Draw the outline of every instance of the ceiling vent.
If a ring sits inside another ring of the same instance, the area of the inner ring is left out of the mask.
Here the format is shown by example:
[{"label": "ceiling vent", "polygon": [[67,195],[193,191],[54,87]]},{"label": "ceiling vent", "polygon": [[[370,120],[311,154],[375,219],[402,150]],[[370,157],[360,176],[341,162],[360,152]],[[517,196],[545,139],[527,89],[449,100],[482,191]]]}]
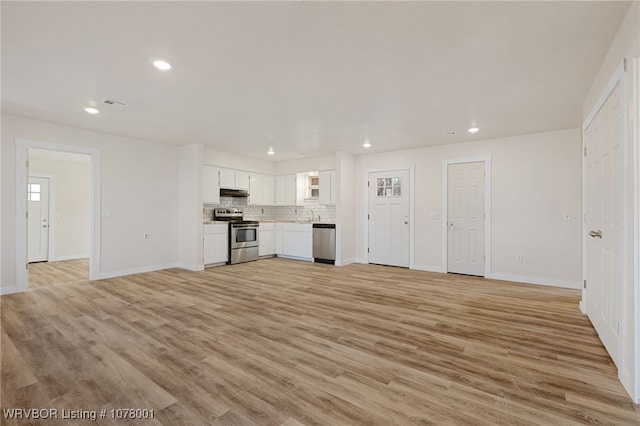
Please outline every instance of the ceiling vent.
[{"label": "ceiling vent", "polygon": [[103,103],[110,106],[114,107],[123,108],[127,106],[127,104],[126,103],[111,99],[107,98],[105,98],[104,100],[103,98]]}]

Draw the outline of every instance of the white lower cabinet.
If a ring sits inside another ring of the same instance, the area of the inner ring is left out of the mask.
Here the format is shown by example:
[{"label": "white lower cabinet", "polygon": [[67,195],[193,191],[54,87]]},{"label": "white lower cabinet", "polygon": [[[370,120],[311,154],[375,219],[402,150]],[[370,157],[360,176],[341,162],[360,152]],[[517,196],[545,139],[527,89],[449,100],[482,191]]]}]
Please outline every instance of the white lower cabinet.
[{"label": "white lower cabinet", "polygon": [[225,263],[228,261],[228,224],[204,224],[204,236],[203,261],[204,265],[209,265]]},{"label": "white lower cabinet", "polygon": [[259,256],[272,256],[276,254],[275,243],[275,223],[269,222],[261,222],[259,225]]},{"label": "white lower cabinet", "polygon": [[312,224],[288,223],[282,223],[282,245],[281,254],[282,256],[311,261],[313,257]]}]

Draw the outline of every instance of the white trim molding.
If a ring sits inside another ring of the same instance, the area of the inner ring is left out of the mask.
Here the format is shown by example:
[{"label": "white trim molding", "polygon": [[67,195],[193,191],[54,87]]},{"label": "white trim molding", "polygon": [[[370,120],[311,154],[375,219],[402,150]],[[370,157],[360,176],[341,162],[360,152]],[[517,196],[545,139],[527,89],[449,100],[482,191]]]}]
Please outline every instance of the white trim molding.
[{"label": "white trim molding", "polygon": [[143,273],[154,272],[162,270],[170,269],[180,267],[175,263],[167,263],[169,264],[156,265],[134,268],[119,270],[111,271],[100,274],[100,276],[96,279],[107,279],[130,275]]},{"label": "white trim molding", "polygon": [[[369,225],[368,215],[369,213],[369,197],[368,178],[370,173],[397,171],[403,171],[405,170],[409,172],[409,181],[410,186],[409,191],[409,269],[413,269],[414,263],[414,257],[415,241],[414,237],[415,229],[415,171],[416,165],[415,164],[394,167],[374,168],[368,168],[364,170],[363,193],[364,191],[364,229],[363,238],[365,254],[369,243],[368,239]],[[368,253],[365,260],[361,259],[357,262],[368,264],[369,262]]]},{"label": "white trim molding", "polygon": [[448,270],[448,228],[447,224],[448,218],[448,166],[452,164],[483,162],[485,174],[484,181],[484,197],[485,219],[485,251],[484,276],[487,277],[491,274],[492,256],[492,230],[491,226],[492,222],[492,156],[487,154],[486,156],[470,157],[447,159],[442,160],[442,186],[441,190],[442,210],[441,226],[442,232],[442,271],[446,273]]},{"label": "white trim molding", "polygon": [[529,284],[549,286],[556,287],[574,289],[580,289],[581,286],[579,281],[566,281],[548,278],[523,276],[495,273],[491,273],[486,276],[487,279],[506,281]]},{"label": "white trim molding", "polygon": [[16,291],[20,292],[27,289],[28,281],[28,267],[27,230],[28,224],[26,216],[27,210],[27,188],[29,169],[27,164],[29,156],[29,149],[35,149],[88,155],[90,159],[91,194],[90,233],[91,242],[90,247],[89,278],[93,280],[101,278],[101,246],[100,205],[101,195],[100,191],[101,185],[101,150],[82,146],[68,145],[23,139],[15,139],[16,149],[16,263]]}]

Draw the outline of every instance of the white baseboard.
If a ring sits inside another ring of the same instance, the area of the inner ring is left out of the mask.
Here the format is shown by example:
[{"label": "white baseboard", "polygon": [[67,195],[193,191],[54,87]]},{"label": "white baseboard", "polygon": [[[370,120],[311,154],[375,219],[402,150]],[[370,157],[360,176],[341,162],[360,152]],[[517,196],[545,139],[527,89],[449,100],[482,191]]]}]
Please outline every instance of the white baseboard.
[{"label": "white baseboard", "polygon": [[350,259],[340,260],[336,260],[335,263],[336,266],[345,266],[353,263],[357,263],[356,259],[352,258]]},{"label": "white baseboard", "polygon": [[97,279],[104,279],[113,278],[130,275],[142,273],[151,272],[178,267],[178,264],[174,263],[169,264],[148,266],[144,267],[135,268],[120,270],[103,272],[99,274]]},{"label": "white baseboard", "polygon": [[356,261],[356,263],[366,264],[370,263],[368,261],[368,258],[358,258]]},{"label": "white baseboard", "polygon": [[544,278],[524,276],[509,275],[507,274],[492,273],[486,275],[486,278],[498,280],[518,282],[522,283],[542,285],[556,287],[568,288],[577,290],[581,289],[580,281],[567,281]]},{"label": "white baseboard", "polygon": [[282,258],[304,261],[313,262],[314,259],[312,258],[308,258],[292,256],[284,255],[277,255],[277,257]]},{"label": "white baseboard", "polygon": [[57,256],[52,256],[52,257],[48,259],[48,261],[53,262],[71,260],[83,259],[87,259],[90,257],[89,254],[81,254],[77,255]]},{"label": "white baseboard", "polygon": [[410,267],[410,269],[421,271],[430,272],[442,273],[446,273],[446,272],[442,266],[421,265],[415,265],[415,264]]},{"label": "white baseboard", "polygon": [[10,286],[4,287],[4,286],[0,288],[0,296],[8,295],[11,294],[19,292],[16,286]]},{"label": "white baseboard", "polygon": [[176,263],[175,267],[186,270],[198,272],[198,271],[202,271],[205,269],[204,265],[196,264]]},{"label": "white baseboard", "polygon": [[579,308],[581,312],[585,315],[587,315],[586,308],[586,306],[584,300],[581,300],[579,304]]},{"label": "white baseboard", "polygon": [[634,395],[634,386],[635,384],[633,378],[633,373],[626,369],[619,369],[618,377],[623,387],[627,392],[631,398],[634,403],[638,404],[638,395]]}]

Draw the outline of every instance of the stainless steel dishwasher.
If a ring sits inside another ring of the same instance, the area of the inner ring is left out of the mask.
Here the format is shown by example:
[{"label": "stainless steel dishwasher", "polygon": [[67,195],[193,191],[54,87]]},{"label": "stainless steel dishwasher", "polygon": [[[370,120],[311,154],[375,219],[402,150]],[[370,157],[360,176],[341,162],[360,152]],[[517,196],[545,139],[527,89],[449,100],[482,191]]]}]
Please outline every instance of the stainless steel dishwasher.
[{"label": "stainless steel dishwasher", "polygon": [[335,264],[336,242],[336,235],[335,224],[315,223],[313,225],[313,253],[314,261],[322,263]]}]

